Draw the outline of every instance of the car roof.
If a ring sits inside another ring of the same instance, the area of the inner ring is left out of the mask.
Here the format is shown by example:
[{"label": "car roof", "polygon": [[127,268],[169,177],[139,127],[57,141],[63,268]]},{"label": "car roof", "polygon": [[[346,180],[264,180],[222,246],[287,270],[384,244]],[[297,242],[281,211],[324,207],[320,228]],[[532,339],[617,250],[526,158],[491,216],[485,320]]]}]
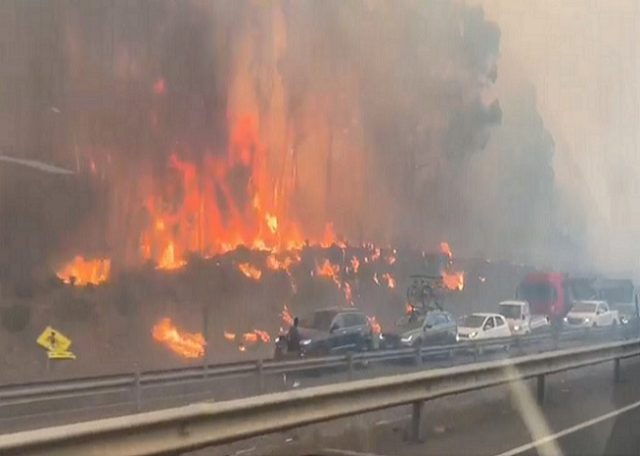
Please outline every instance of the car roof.
[{"label": "car roof", "polygon": [[606,301],[600,300],[581,300],[579,301],[578,301],[574,304],[596,304],[594,305],[601,304],[606,304]]},{"label": "car roof", "polygon": [[521,306],[524,305],[528,305],[528,303],[527,301],[519,300],[505,300],[507,301],[503,301],[499,302],[499,305],[505,304],[510,305],[517,305]]},{"label": "car roof", "polygon": [[328,307],[330,308],[317,309],[312,312],[315,313],[324,312],[345,313],[363,313],[363,312],[356,308],[348,307],[350,308],[338,307]]},{"label": "car roof", "polygon": [[488,316],[494,317],[499,316],[497,317],[502,317],[502,315],[495,313],[490,313],[476,312],[470,315],[473,315],[483,317],[490,317]]}]

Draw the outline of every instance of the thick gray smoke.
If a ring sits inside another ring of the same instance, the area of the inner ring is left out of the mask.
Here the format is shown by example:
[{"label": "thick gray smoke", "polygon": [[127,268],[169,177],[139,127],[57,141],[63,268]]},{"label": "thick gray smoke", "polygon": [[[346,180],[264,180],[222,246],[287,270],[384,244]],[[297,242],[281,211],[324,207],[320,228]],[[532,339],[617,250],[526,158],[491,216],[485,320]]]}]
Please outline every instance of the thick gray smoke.
[{"label": "thick gray smoke", "polygon": [[[3,139],[14,156],[44,159],[76,171],[77,190],[68,196],[66,227],[52,231],[42,223],[28,233],[34,239],[47,239],[28,264],[54,262],[82,252],[100,252],[125,265],[136,260],[141,231],[150,222],[145,217],[145,192],[163,182],[169,206],[173,196],[168,161],[173,152],[201,167],[205,156],[219,157],[229,153],[230,135],[238,119],[248,114],[255,121],[279,211],[299,222],[306,236],[320,233],[327,222],[333,222],[337,231],[352,241],[370,240],[423,247],[446,239],[473,255],[481,244],[484,254],[507,256],[510,249],[524,250],[542,245],[555,220],[553,174],[550,166],[553,145],[530,101],[494,138],[492,147],[500,152],[489,154],[485,150],[503,114],[493,88],[498,76],[499,28],[485,18],[482,9],[454,1],[361,1],[321,0],[266,2],[244,1],[58,1],[2,2],[0,14],[11,26],[0,29],[0,42],[13,43],[18,58],[0,69],[2,85],[12,87],[12,74],[30,75],[17,86],[15,99],[3,93],[2,112],[29,114]],[[29,212],[0,227],[3,242],[11,244],[17,232],[15,224],[35,223]],[[251,173],[240,167],[231,174],[231,191],[251,184]],[[1,215],[12,218],[17,196],[2,193]],[[494,186],[473,186],[489,175]],[[24,194],[20,204],[29,205],[29,194]],[[222,205],[221,218],[231,210]]]}]

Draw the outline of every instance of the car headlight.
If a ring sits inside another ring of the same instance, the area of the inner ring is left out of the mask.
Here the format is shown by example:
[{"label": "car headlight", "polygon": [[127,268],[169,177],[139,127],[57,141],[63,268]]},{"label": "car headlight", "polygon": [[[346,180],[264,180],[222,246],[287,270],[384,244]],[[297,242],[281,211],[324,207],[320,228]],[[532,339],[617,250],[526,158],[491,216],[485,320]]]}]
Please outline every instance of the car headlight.
[{"label": "car headlight", "polygon": [[378,335],[379,339],[379,340],[383,340],[385,339],[383,334],[381,333]]},{"label": "car headlight", "polygon": [[476,338],[478,336],[478,332],[476,331],[474,331],[470,333],[469,336],[470,339]]},{"label": "car headlight", "polygon": [[413,335],[410,335],[406,337],[402,337],[401,340],[402,343],[408,343],[412,341],[413,339]]},{"label": "car headlight", "polygon": [[568,318],[566,317],[564,317],[563,320],[565,323],[568,323]]},{"label": "car headlight", "polygon": [[456,334],[455,338],[456,342],[459,342],[460,341],[460,337],[459,334]]},{"label": "car headlight", "polygon": [[621,321],[623,324],[627,324],[629,323],[629,319],[627,317],[623,317],[622,316]]},{"label": "car headlight", "polygon": [[520,326],[516,325],[513,327],[513,330],[517,332],[518,331],[520,330]]},{"label": "car headlight", "polygon": [[585,318],[584,321],[585,323],[589,323],[591,320],[590,318]]},{"label": "car headlight", "polygon": [[300,345],[302,346],[306,346],[310,344],[312,342],[311,339],[304,339],[300,341]]}]

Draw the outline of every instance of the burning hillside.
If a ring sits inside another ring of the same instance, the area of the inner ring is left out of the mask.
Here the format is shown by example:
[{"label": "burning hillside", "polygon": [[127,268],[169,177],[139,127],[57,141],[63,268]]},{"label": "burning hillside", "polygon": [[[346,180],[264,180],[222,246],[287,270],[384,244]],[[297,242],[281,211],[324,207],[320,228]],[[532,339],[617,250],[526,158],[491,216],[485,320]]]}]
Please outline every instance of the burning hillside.
[{"label": "burning hillside", "polygon": [[[453,258],[442,252],[428,254],[411,251],[400,253],[395,249],[383,249],[370,245],[355,246],[334,244],[328,247],[320,245],[307,245],[297,249],[280,251],[239,247],[226,253],[199,260],[198,265],[186,263],[180,275],[171,277],[197,289],[204,287],[203,279],[212,283],[207,287],[215,295],[223,295],[222,307],[215,311],[216,329],[208,334],[207,343],[213,352],[225,347],[235,346],[241,352],[258,349],[261,344],[268,344],[280,332],[286,331],[293,324],[293,314],[300,315],[321,307],[356,306],[370,314],[370,323],[373,331],[380,331],[382,323],[393,321],[401,311],[410,275],[415,272],[428,271],[442,267],[443,293],[454,293],[462,289],[463,273],[453,270]],[[158,338],[154,327],[154,338],[181,356],[192,357],[180,349],[180,342]],[[449,287],[448,276],[460,279]],[[162,276],[170,272],[156,270],[155,274]],[[155,327],[166,325],[166,316]],[[244,317],[228,319],[237,314]],[[433,258],[439,258],[434,265]]]}]

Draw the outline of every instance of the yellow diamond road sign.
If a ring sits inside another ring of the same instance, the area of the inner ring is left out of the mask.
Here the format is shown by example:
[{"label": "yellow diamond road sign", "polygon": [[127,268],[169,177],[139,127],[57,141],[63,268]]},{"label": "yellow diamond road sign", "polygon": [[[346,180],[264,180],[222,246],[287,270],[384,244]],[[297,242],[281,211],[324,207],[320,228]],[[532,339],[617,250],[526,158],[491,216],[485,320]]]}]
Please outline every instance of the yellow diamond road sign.
[{"label": "yellow diamond road sign", "polygon": [[75,359],[75,355],[69,351],[72,342],[69,338],[59,331],[48,325],[43,332],[39,336],[36,340],[37,344],[47,350],[49,359]]}]

